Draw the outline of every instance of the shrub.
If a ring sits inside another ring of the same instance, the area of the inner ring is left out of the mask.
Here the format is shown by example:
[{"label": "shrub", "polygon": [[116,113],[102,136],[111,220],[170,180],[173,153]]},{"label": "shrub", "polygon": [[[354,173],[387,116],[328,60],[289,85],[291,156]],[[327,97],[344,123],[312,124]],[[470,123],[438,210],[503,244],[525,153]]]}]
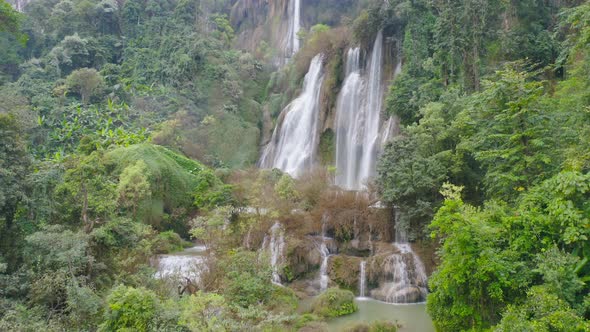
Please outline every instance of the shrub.
[{"label": "shrub", "polygon": [[114,289],[107,299],[107,306],[103,323],[100,330],[103,331],[116,331],[124,329],[129,329],[135,331],[148,331],[155,321],[158,304],[158,300],[155,294],[151,291],[144,288],[134,288],[121,285]]},{"label": "shrub", "polygon": [[351,291],[338,289],[339,288],[330,288],[316,298],[312,306],[312,311],[313,313],[323,317],[337,317],[347,315],[355,312],[359,309],[354,301],[354,295]]},{"label": "shrub", "polygon": [[396,323],[385,321],[378,321],[370,324],[362,323],[357,324],[350,328],[346,329],[347,332],[396,332],[400,326]]}]

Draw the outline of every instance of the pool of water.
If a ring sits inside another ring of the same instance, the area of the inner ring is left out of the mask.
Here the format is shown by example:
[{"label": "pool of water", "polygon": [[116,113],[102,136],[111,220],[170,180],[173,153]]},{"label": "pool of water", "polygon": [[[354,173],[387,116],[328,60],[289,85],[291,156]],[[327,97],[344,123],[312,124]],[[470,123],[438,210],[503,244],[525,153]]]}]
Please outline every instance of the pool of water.
[{"label": "pool of water", "polygon": [[426,306],[424,303],[418,304],[406,304],[400,305],[387,303],[370,299],[358,299],[357,297],[356,302],[359,308],[357,312],[353,314],[331,320],[327,322],[329,331],[333,332],[342,331],[358,322],[370,323],[376,321],[389,321],[394,322],[396,321],[403,326],[398,330],[401,332],[434,332],[435,330],[431,319],[426,312]]},{"label": "pool of water", "polygon": [[154,277],[158,279],[164,279],[166,278],[184,281],[186,277],[190,279],[194,282],[198,281],[200,273],[204,267],[203,266],[206,248],[202,246],[195,246],[176,253],[165,255],[158,255],[152,262],[157,269],[157,271]]}]

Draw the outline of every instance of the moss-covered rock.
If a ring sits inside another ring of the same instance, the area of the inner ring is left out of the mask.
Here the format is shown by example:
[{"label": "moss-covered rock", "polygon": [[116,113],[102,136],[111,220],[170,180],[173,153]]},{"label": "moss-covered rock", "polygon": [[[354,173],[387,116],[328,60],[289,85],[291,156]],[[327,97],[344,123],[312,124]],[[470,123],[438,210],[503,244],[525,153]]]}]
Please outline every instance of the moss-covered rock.
[{"label": "moss-covered rock", "polygon": [[350,290],[354,292],[357,290],[360,270],[360,264],[363,258],[341,255],[330,257],[329,273],[330,279],[340,286],[342,288]]},{"label": "moss-covered rock", "polygon": [[312,312],[319,316],[329,318],[342,316],[354,313],[358,310],[358,307],[354,301],[354,294],[350,291],[337,288],[330,288],[316,298],[312,306]]}]

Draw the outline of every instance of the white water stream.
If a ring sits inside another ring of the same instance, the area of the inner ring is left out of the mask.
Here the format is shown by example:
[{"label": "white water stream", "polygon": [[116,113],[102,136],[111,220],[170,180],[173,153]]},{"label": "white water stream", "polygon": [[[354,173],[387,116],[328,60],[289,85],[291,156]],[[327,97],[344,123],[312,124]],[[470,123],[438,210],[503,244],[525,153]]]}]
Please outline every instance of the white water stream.
[{"label": "white water stream", "polygon": [[[358,47],[350,49],[347,54],[345,78],[337,103],[336,118],[336,185],[347,190],[361,190],[366,188],[366,183],[376,174],[376,160],[383,146],[391,136],[395,123],[395,119],[389,119],[381,130],[381,115],[383,99],[383,86],[382,82],[383,70],[383,35],[380,30],[375,40],[365,72],[361,62],[361,52]],[[401,63],[395,71],[399,73],[397,69],[401,69]]]},{"label": "white water stream", "polygon": [[362,299],[366,297],[365,290],[366,292],[366,261],[362,260],[360,264],[360,268],[359,285],[359,295]]},{"label": "white water stream", "polygon": [[285,263],[285,258],[284,254],[285,244],[284,232],[280,223],[276,222],[271,228],[268,235],[265,236],[262,246],[262,250],[268,252],[270,255],[270,263],[272,270],[272,278],[271,280],[274,284],[281,285],[280,269],[282,268]]},{"label": "white water stream", "polygon": [[187,278],[196,283],[198,283],[202,269],[206,269],[204,253],[207,250],[205,246],[196,246],[178,253],[162,255],[158,255],[155,259],[153,263],[157,269],[157,273],[153,276],[158,279],[166,279],[166,278],[183,281]]},{"label": "white water stream", "polygon": [[322,62],[324,57],[320,54],[315,56],[311,62],[309,70],[304,79],[303,92],[283,110],[273,133],[271,140],[263,150],[259,163],[261,168],[278,168],[294,177],[298,177],[312,168],[319,140],[318,128],[319,116],[319,97],[322,83],[324,78]]},{"label": "white water stream", "polygon": [[381,296],[386,302],[395,303],[412,303],[425,301],[427,293],[427,277],[424,265],[417,254],[415,254],[407,240],[407,232],[403,229],[399,223],[399,214],[396,210],[395,223],[396,230],[394,246],[397,251],[386,259],[384,268],[386,269],[391,277],[390,281],[384,284],[379,291]]}]

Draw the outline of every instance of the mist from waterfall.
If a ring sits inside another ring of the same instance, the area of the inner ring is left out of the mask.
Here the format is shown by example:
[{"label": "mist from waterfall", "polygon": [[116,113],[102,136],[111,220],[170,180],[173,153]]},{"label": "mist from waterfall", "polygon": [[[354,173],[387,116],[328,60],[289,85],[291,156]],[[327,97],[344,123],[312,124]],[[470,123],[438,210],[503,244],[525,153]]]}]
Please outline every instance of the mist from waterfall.
[{"label": "mist from waterfall", "polygon": [[319,116],[319,96],[324,77],[323,68],[323,55],[319,54],[312,59],[308,72],[305,76],[302,93],[282,111],[272,136],[271,140],[263,150],[259,163],[260,168],[278,168],[294,177],[298,177],[312,168],[319,140],[318,128]]},{"label": "mist from waterfall", "polygon": [[[336,119],[336,175],[335,182],[339,187],[349,190],[360,190],[365,189],[366,182],[376,174],[376,160],[384,143],[390,138],[395,122],[394,118],[389,120],[381,131],[381,116],[383,93],[382,77],[383,73],[383,34],[380,30],[375,40],[365,72],[363,71],[360,48],[352,48],[347,52],[345,79],[337,102]],[[401,69],[401,63],[397,67]]]}]

